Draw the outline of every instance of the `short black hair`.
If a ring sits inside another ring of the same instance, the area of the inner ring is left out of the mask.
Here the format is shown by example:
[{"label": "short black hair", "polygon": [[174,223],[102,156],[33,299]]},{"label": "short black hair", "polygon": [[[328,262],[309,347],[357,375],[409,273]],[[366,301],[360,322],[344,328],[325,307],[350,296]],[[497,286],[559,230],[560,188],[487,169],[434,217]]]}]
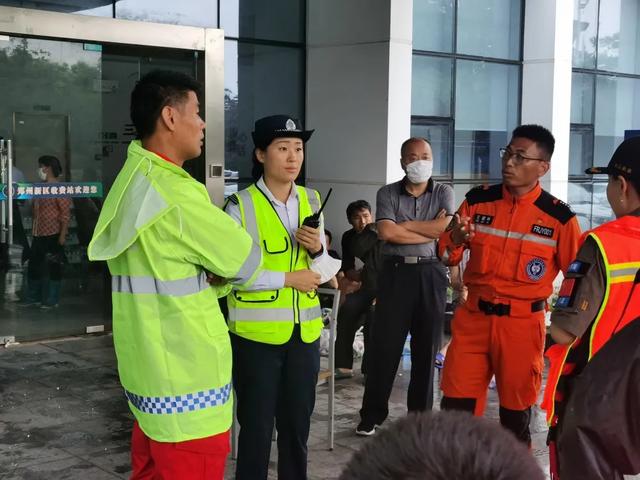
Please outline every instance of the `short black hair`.
[{"label": "short black hair", "polygon": [[328,243],[332,243],[333,235],[330,230],[326,229],[324,229],[325,236],[327,239]]},{"label": "short black hair", "polygon": [[193,91],[196,95],[200,94],[201,86],[195,79],[185,74],[173,71],[155,70],[142,77],[137,83],[131,95],[130,110],[131,119],[136,129],[138,139],[145,139],[154,133],[157,121],[163,108],[168,105],[174,106],[186,100],[189,92]]},{"label": "short black hair", "polygon": [[520,125],[512,131],[512,138],[525,138],[534,141],[540,149],[541,149],[547,154],[550,160],[555,148],[555,139],[552,133],[546,128],[540,125],[532,124]]},{"label": "short black hair", "polygon": [[447,411],[411,414],[393,423],[389,428],[381,430],[356,453],[352,457],[340,476],[340,480],[459,480],[463,479],[484,480],[542,480],[544,476],[540,468],[523,443],[517,441],[515,436],[497,423],[462,412]]},{"label": "short black hair", "polygon": [[255,147],[252,153],[252,167],[251,174],[253,179],[257,181],[264,173],[264,164],[258,160]]},{"label": "short black hair", "polygon": [[422,141],[426,142],[429,146],[431,146],[431,142],[426,138],[422,137],[411,137],[403,142],[401,146],[400,152],[402,157],[404,156],[406,147],[411,144],[414,143]]},{"label": "short black hair", "polygon": [[57,157],[50,155],[44,155],[38,158],[38,164],[46,167],[50,167],[55,178],[61,176],[62,170],[61,163]]},{"label": "short black hair", "polygon": [[349,222],[352,216],[356,213],[361,210],[368,210],[370,213],[372,210],[371,205],[365,200],[360,199],[350,203],[347,207],[346,212],[347,218]]}]

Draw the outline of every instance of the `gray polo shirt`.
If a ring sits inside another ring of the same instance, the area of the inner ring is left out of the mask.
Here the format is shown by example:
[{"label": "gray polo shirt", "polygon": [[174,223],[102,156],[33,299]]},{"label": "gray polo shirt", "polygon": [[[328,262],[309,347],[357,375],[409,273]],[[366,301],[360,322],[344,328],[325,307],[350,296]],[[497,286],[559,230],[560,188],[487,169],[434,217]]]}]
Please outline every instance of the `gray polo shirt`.
[{"label": "gray polo shirt", "polygon": [[[400,181],[384,186],[377,192],[376,213],[376,221],[389,220],[398,223],[405,221],[420,221],[433,220],[441,209],[445,209],[448,215],[453,215],[455,211],[453,190],[450,186],[436,182],[430,179],[426,190],[420,197],[414,197],[405,188],[406,177]],[[436,243],[432,241],[423,244],[409,245],[396,244],[388,242],[382,246],[382,255],[419,256],[427,257],[436,256]]]}]

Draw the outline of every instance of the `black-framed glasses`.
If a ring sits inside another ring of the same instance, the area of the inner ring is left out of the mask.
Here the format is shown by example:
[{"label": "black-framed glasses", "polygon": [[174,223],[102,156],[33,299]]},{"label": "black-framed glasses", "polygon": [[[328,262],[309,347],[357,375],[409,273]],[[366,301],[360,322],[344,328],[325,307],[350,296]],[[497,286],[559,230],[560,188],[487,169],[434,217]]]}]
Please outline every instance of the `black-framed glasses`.
[{"label": "black-framed glasses", "polygon": [[542,158],[528,157],[521,154],[517,152],[513,152],[506,147],[504,147],[499,149],[500,157],[504,163],[511,158],[513,158],[515,164],[520,165],[526,161],[548,161]]}]

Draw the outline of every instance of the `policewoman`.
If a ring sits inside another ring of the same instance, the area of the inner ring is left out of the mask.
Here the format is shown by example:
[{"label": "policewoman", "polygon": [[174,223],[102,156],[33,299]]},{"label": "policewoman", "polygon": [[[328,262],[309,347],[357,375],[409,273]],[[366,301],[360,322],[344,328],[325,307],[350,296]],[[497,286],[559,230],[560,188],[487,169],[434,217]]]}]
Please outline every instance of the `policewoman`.
[{"label": "policewoman", "polygon": [[253,168],[254,184],[230,197],[224,210],[244,227],[262,249],[264,270],[248,290],[235,290],[227,297],[234,363],[233,368],[234,385],[237,397],[237,415],[240,427],[236,480],[259,480],[267,478],[274,419],[277,432],[279,480],[304,480],[307,476],[307,442],[319,368],[319,337],[323,325],[317,291],[322,276],[312,270],[330,259],[326,251],[322,220],[318,229],[302,225],[304,219],[319,210],[320,198],[317,192],[294,183],[300,172],[304,157],[304,145],[314,131],[305,131],[298,120],[285,115],[274,115],[255,121]]},{"label": "policewoman", "polygon": [[[636,287],[640,280],[640,138],[636,137],[624,141],[616,150],[607,167],[588,168],[587,174],[608,174],[607,199],[617,219],[585,233],[575,261],[569,267],[551,318],[551,334],[556,343],[547,352],[551,364],[543,406],[546,410],[550,429],[549,437],[552,475],[552,479],[595,478],[621,478],[624,471],[616,472],[616,467],[622,468],[627,459],[635,458],[638,467],[637,438],[638,425],[631,425],[624,412],[626,404],[636,411],[638,405],[629,397],[633,387],[621,381],[610,391],[606,388],[608,378],[625,369],[625,363],[613,363],[602,382],[594,382],[589,386],[594,398],[580,417],[572,419],[570,429],[567,420],[579,410],[568,407],[573,402],[586,403],[586,394],[582,399],[574,398],[573,391],[577,381],[588,374],[592,359],[614,337],[622,335],[621,331],[640,316],[640,288]],[[611,459],[617,459],[617,465],[610,465]],[[626,362],[631,363],[631,353]]]}]

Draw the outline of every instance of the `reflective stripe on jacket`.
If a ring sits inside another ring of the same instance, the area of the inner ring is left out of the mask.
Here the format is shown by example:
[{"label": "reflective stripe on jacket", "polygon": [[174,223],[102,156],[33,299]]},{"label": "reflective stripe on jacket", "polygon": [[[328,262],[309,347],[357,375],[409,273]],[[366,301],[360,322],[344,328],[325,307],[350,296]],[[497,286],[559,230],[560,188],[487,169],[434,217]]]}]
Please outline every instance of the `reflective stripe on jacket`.
[{"label": "reflective stripe on jacket", "polygon": [[640,316],[640,295],[637,291],[631,296],[635,276],[640,268],[640,216],[626,216],[603,225],[585,234],[596,242],[605,266],[606,278],[605,294],[598,312],[588,331],[588,337],[578,338],[570,345],[553,345],[546,354],[552,362],[542,405],[547,411],[547,421],[551,427],[557,427],[560,420],[557,414],[559,402],[566,402],[563,393],[557,390],[562,377],[570,377],[574,375],[574,365],[570,365],[567,360],[571,350],[576,348],[580,342],[589,341],[585,363],[589,362],[612,337],[632,320]]},{"label": "reflective stripe on jacket", "polygon": [[[288,286],[277,290],[253,291],[234,289],[228,297],[229,315],[229,327],[232,332],[242,337],[255,341],[271,344],[284,344],[289,340],[293,331],[294,323],[300,323],[302,340],[307,343],[313,342],[319,337],[323,326],[319,300],[316,292],[304,293]],[[242,218],[242,224],[257,244],[261,245],[264,262],[263,269],[272,271],[290,272],[309,268],[311,261],[305,249],[293,241],[267,196],[255,184],[236,194]],[[299,205],[299,226],[307,216],[318,211],[320,202],[318,193],[313,190],[297,186]]]},{"label": "reflective stripe on jacket", "polygon": [[521,197],[515,197],[501,184],[488,187],[480,187],[470,190],[458,211],[460,217],[469,217],[474,225],[476,234],[466,245],[455,247],[452,242],[450,229],[440,236],[437,253],[447,265],[457,265],[461,260],[465,249],[470,249],[470,256],[464,272],[465,284],[468,288],[470,296],[494,303],[508,303],[519,300],[528,302],[547,299],[552,294],[553,282],[560,270],[565,270],[575,257],[580,236],[580,229],[575,215],[568,206],[543,190],[539,184],[531,191]]},{"label": "reflective stripe on jacket", "polygon": [[159,442],[179,442],[216,435],[229,429],[232,421],[231,381],[231,349],[226,325],[217,301],[231,289],[227,286],[211,287],[206,280],[206,271],[239,283],[252,283],[261,264],[261,253],[248,234],[225,214],[211,203],[206,189],[181,168],[144,149],[138,140],[129,145],[127,160],[106,198],[88,253],[91,260],[106,260],[112,276],[113,331],[119,374],[130,408],[146,435]]}]

